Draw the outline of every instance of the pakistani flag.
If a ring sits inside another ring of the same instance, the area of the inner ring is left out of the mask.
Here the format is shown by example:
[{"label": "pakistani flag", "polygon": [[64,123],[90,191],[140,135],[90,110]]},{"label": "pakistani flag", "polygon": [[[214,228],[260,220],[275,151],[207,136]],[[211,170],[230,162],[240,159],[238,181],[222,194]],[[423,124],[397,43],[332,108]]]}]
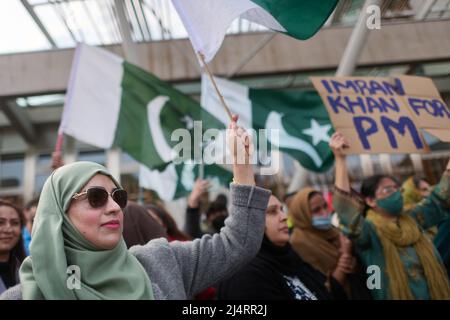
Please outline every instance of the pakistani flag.
[{"label": "pakistani flag", "polygon": [[[318,93],[314,91],[306,92],[287,90],[252,89],[240,84],[219,78],[215,78],[223,96],[232,112],[240,115],[239,122],[246,128],[278,130],[279,134],[279,141],[268,141],[273,145],[294,158],[306,169],[317,172],[326,171],[333,165],[334,157],[328,145],[333,130],[328,114]],[[214,111],[217,118],[226,124],[227,116],[214,92],[208,77],[202,76],[202,107],[209,112]]]},{"label": "pakistani flag", "polygon": [[222,43],[227,30],[233,21],[239,17],[243,18],[266,27],[275,31],[281,32],[301,40],[306,40],[314,35],[326,21],[333,11],[338,1],[334,0],[322,0],[318,1],[308,0],[172,0],[173,4],[177,11],[188,33],[193,46],[196,52],[201,52],[205,57],[206,62],[212,60]]},{"label": "pakistani flag", "polygon": [[215,117],[203,111],[198,102],[180,92],[151,74],[105,50],[81,44],[77,47],[61,124],[60,131],[89,144],[106,149],[116,146],[126,152],[137,161],[151,169],[164,169],[175,157],[173,148],[180,141],[171,141],[172,132],[177,129],[184,128],[192,132],[195,120],[203,120],[203,129],[225,127]]},{"label": "pakistani flag", "polygon": [[[174,179],[181,181],[189,181],[181,179],[191,167],[182,163],[176,166],[172,163],[176,156],[172,148],[181,141],[171,141],[171,135],[177,129],[186,129],[194,138],[195,121],[202,121],[201,133],[210,128],[224,129],[226,125],[200,107],[199,103],[170,86],[153,75],[125,61],[121,58],[105,50],[81,44],[76,49],[66,101],[59,131],[91,145],[105,149],[118,146],[138,162],[152,172],[152,181],[139,182],[141,184],[166,187],[160,189],[160,196],[167,199],[186,194],[188,183],[172,183],[172,189],[165,189],[170,182],[167,177],[177,175]],[[231,179],[231,174],[226,170],[216,165],[204,165],[204,178],[219,174],[217,180],[226,185]],[[190,157],[194,157],[193,146],[194,141],[190,142]]]}]

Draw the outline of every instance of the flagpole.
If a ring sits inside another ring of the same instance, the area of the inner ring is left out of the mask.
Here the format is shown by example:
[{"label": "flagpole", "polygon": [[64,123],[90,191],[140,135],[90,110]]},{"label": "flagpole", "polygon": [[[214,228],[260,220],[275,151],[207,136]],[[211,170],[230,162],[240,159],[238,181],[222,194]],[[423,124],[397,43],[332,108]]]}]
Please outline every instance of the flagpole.
[{"label": "flagpole", "polygon": [[61,166],[63,165],[61,154],[62,147],[64,135],[62,131],[61,130],[58,134],[54,152],[52,154],[52,160],[51,167],[54,171],[55,170]]},{"label": "flagpole", "polygon": [[63,140],[63,133],[58,133],[57,141],[56,144],[55,148],[55,152],[61,152],[62,148]]},{"label": "flagpole", "polygon": [[232,114],[223,97],[218,88],[213,76],[212,75],[206,62],[205,61],[204,55],[199,50],[198,54],[208,75],[214,87],[216,92],[219,97],[222,104],[230,119],[231,121],[232,119]]}]

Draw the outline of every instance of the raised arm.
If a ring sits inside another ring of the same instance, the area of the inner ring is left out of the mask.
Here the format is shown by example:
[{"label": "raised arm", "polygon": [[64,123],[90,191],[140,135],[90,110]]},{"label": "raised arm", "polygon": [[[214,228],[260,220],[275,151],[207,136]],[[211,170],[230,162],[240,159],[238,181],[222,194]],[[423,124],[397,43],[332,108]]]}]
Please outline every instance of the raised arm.
[{"label": "raised arm", "polygon": [[348,146],[348,142],[344,136],[339,132],[335,132],[332,136],[330,142],[330,146],[335,156],[335,186],[342,191],[350,193],[351,190],[347,167],[346,164],[346,156],[344,153],[344,149]]},{"label": "raised arm", "polygon": [[433,190],[429,196],[423,200],[411,211],[411,215],[421,226],[425,230],[440,223],[447,218],[450,212],[450,160],[438,185]]},{"label": "raised arm", "polygon": [[366,245],[369,240],[369,234],[371,227],[370,223],[366,221],[361,214],[364,209],[364,201],[351,190],[350,183],[344,150],[349,144],[346,138],[339,132],[335,132],[331,138],[329,145],[335,156],[335,190],[333,198],[333,206],[339,216],[342,232],[359,245]]},{"label": "raised arm", "polygon": [[[234,175],[234,181],[231,185],[231,210],[230,215],[220,233],[211,236],[206,234],[200,239],[189,242],[180,242],[176,241],[169,244],[160,243],[166,247],[159,249],[150,243],[143,247],[132,249],[132,251],[150,273],[163,272],[159,269],[154,271],[154,261],[159,259],[158,255],[164,254],[173,257],[170,269],[177,273],[173,278],[180,277],[187,297],[191,297],[202,290],[219,282],[241,268],[252,259],[258,252],[262,242],[265,225],[265,212],[271,192],[255,186],[253,170],[252,166],[249,162],[253,146],[250,138],[245,131],[236,124],[237,116],[230,126],[229,135],[230,148],[234,157],[233,171]],[[239,163],[237,158],[240,152],[245,152],[244,163]]]},{"label": "raised arm", "polygon": [[231,197],[232,205],[230,217],[225,221],[225,226],[220,233],[213,236],[204,236],[200,239],[191,243],[176,243],[173,249],[179,257],[179,261],[185,261],[181,266],[186,290],[188,296],[193,295],[207,287],[213,285],[238,270],[251,260],[258,252],[263,238],[265,222],[265,212],[271,192],[255,186],[253,167],[250,163],[253,150],[253,145],[250,137],[245,130],[237,125],[235,116],[229,127],[228,140],[230,150],[233,156],[233,171],[234,177],[231,189]]},{"label": "raised arm", "polygon": [[200,223],[201,212],[200,211],[200,199],[202,195],[209,186],[209,182],[206,180],[197,179],[195,183],[194,187],[191,193],[188,198],[186,213],[185,226],[185,232],[193,238],[200,238],[203,234],[201,230]]}]

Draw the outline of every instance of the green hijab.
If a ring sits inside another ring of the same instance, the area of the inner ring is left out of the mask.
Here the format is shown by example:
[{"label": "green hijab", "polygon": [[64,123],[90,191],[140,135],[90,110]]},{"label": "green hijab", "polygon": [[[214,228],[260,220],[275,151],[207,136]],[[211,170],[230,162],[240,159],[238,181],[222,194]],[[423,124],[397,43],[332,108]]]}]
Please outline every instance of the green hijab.
[{"label": "green hijab", "polygon": [[[150,280],[142,266],[133,255],[129,253],[122,238],[114,249],[108,250],[102,250],[97,248],[87,240],[73,225],[66,214],[74,194],[81,191],[82,187],[96,174],[108,175],[117,187],[121,187],[102,165],[90,162],[77,162],[62,167],[53,172],[44,185],[38,206],[32,233],[31,254],[23,263],[20,269],[20,279],[23,299],[154,299]],[[80,271],[80,289],[70,289],[74,277],[72,268],[67,268],[74,265],[78,266]]]}]

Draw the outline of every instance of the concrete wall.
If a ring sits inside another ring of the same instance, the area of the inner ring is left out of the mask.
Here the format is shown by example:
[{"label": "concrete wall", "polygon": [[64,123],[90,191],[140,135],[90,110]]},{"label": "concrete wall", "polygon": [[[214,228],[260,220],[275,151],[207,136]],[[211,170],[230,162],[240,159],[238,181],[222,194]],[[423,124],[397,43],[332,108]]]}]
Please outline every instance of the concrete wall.
[{"label": "concrete wall", "polygon": [[[359,66],[371,66],[391,64],[442,60],[449,58],[450,48],[450,19],[441,21],[433,21],[384,25],[381,30],[371,31],[369,40],[361,56]],[[253,75],[316,70],[337,68],[339,62],[353,28],[325,28],[313,38],[307,41],[299,41],[280,34],[276,35],[242,70],[239,75]],[[74,49],[63,50],[7,55],[0,55],[0,97],[66,91]],[[138,44],[138,53],[143,59],[145,68],[165,80],[172,81],[194,80],[199,78],[199,70],[190,42],[186,40],[166,41]],[[211,64],[212,71],[218,75],[226,75],[238,65],[243,57],[264,38],[265,34],[258,33],[233,36],[227,37],[219,53]],[[123,54],[120,45],[107,48],[119,54]]]}]

